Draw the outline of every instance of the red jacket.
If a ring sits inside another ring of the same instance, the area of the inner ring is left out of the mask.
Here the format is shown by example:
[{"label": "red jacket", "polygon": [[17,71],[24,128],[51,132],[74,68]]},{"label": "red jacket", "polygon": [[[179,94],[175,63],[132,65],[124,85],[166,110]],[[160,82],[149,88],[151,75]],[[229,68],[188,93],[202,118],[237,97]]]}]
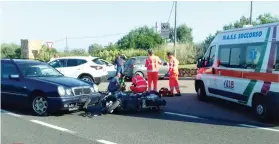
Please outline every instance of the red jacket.
[{"label": "red jacket", "polygon": [[161,61],[159,57],[154,55],[150,56],[149,55],[146,59],[146,61],[145,65],[147,68],[147,72],[158,72],[159,70],[159,66],[161,63]]},{"label": "red jacket", "polygon": [[136,76],[132,78],[132,83],[136,85],[137,88],[147,88],[147,81],[141,76]]}]

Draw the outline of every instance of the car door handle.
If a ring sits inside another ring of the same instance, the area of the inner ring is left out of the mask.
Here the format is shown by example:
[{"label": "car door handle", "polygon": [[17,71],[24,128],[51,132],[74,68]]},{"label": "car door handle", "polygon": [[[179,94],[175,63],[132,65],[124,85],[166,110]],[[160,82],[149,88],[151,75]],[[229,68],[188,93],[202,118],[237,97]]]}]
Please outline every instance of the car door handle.
[{"label": "car door handle", "polygon": [[77,68],[77,70],[80,70],[80,68]]}]

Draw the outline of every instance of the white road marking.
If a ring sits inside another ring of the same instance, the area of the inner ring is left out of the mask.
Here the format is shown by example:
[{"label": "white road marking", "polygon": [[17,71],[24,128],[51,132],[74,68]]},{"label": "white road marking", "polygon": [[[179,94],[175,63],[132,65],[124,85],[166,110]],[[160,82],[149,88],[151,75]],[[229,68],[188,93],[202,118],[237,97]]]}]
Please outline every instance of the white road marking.
[{"label": "white road marking", "polygon": [[1,109],[1,114],[3,111],[3,113],[13,116],[17,117],[21,117],[21,115],[10,112],[5,110]]},{"label": "white road marking", "polygon": [[166,114],[179,116],[184,117],[198,119],[205,119],[197,116],[195,116],[189,115],[176,113],[168,112],[163,112]]},{"label": "white road marking", "polygon": [[74,134],[76,133],[78,133],[64,128],[49,124],[41,121],[35,120],[30,120],[30,121],[41,125],[55,129],[66,132]]},{"label": "white road marking", "polygon": [[275,129],[262,127],[255,126],[251,125],[243,124],[239,124],[239,126],[241,126],[246,127],[259,129],[264,130],[276,132],[279,132],[279,129]]},{"label": "white road marking", "polygon": [[116,143],[104,140],[98,140],[96,141],[104,144],[118,144]]}]

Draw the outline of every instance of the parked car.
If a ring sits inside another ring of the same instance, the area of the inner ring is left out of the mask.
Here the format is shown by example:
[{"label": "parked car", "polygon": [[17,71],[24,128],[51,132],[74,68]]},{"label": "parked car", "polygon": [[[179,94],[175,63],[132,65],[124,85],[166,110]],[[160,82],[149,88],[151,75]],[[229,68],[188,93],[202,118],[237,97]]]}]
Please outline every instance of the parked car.
[{"label": "parked car", "polygon": [[97,103],[101,97],[101,95],[98,91],[98,87],[93,83],[72,78],[66,77],[58,71],[46,63],[34,60],[12,59],[1,59],[1,95],[2,105],[11,105],[22,108],[30,108],[34,114],[41,116],[50,113],[62,110],[72,111],[77,110],[89,99],[91,99],[91,103],[89,105]]},{"label": "parked car", "polygon": [[93,82],[98,85],[107,78],[108,73],[105,66],[100,64],[99,63],[99,59],[98,57],[84,56],[76,56],[72,57],[61,57],[53,60],[49,62],[50,65],[55,68],[59,71],[64,75],[68,77],[76,78],[91,82]]},{"label": "parked car", "polygon": [[[139,74],[144,77],[147,78],[147,70],[145,66],[145,64],[147,56],[136,56],[138,57],[133,57],[129,59],[128,60],[125,64],[124,69],[124,74],[125,74],[127,78],[132,78],[135,74]],[[159,78],[164,78],[164,77],[168,72],[168,65],[166,61],[162,59],[161,58],[162,64],[159,70]]]},{"label": "parked car", "polygon": [[95,62],[96,63],[104,66],[104,68],[105,66],[108,73],[108,77],[107,75],[108,78],[113,77],[116,75],[116,69],[115,65],[112,64],[105,60],[98,58],[97,58]]}]

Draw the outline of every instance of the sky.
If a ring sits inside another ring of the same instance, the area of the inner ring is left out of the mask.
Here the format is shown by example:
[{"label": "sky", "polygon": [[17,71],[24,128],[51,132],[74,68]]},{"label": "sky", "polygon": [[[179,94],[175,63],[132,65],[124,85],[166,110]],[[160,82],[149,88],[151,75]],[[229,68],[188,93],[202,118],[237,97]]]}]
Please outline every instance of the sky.
[{"label": "sky", "polygon": [[[0,18],[1,24],[1,42],[14,43],[20,44],[20,39],[30,39],[48,41],[54,42],[53,45],[59,51],[63,51],[66,46],[66,37],[68,37],[68,43],[69,49],[83,48],[87,49],[90,44],[97,43],[106,45],[110,42],[114,43],[131,30],[144,25],[154,28],[157,21],[160,28],[160,23],[168,21],[173,1],[167,1],[158,2],[154,1],[146,2],[125,1],[99,2],[95,1],[79,2],[73,2],[59,1],[61,2],[46,1],[34,2],[36,1],[22,2],[1,2],[0,8],[1,8]],[[214,34],[217,30],[221,30],[224,25],[236,21],[242,16],[250,17],[250,1],[227,2],[223,1],[208,2],[194,1],[196,2],[186,1],[179,1],[177,5],[177,25],[185,24],[193,29],[194,42],[201,42],[210,34]],[[268,2],[264,2],[253,1],[253,19],[255,20],[259,14],[268,13],[279,16],[279,1]],[[170,25],[174,27],[174,10],[170,19]],[[84,39],[73,39],[81,37]],[[85,37],[92,37],[90,38],[83,38]]]}]

